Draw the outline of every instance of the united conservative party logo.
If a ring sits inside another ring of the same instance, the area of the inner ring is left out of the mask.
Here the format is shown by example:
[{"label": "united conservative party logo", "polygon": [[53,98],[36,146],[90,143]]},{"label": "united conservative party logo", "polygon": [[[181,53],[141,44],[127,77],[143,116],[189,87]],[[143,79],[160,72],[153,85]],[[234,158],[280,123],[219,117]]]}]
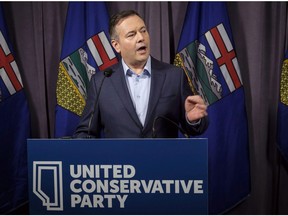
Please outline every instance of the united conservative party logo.
[{"label": "united conservative party logo", "polygon": [[[29,199],[29,209],[31,215],[54,214],[90,214],[110,215],[122,214],[208,214],[208,178],[207,141],[203,139],[193,140],[189,139],[139,140],[82,140],[47,140],[29,139],[28,145]],[[69,147],[69,154],[66,152]]]},{"label": "united conservative party logo", "polygon": [[[147,195],[149,194],[154,196],[159,195],[169,196],[172,195],[190,194],[195,196],[204,194],[204,179],[141,179],[137,178],[136,166],[125,164],[67,164],[63,167],[61,161],[33,161],[33,194],[42,202],[42,206],[48,211],[64,211],[64,204],[69,209],[113,209],[124,209],[129,206],[129,196],[134,203],[135,195],[137,195],[140,202],[139,196]],[[67,200],[63,202],[63,190]],[[62,175],[66,172],[66,177]]]},{"label": "united conservative party logo", "polygon": [[42,201],[42,205],[49,211],[63,211],[63,186],[62,161],[33,161],[33,193]]}]

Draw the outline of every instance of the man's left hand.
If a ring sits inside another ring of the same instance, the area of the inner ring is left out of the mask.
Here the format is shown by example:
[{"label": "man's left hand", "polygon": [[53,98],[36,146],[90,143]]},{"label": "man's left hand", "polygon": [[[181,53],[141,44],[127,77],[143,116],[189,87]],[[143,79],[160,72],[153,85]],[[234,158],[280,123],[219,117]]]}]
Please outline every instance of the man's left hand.
[{"label": "man's left hand", "polygon": [[193,122],[197,121],[202,118],[208,115],[207,110],[207,106],[206,106],[204,101],[201,96],[197,95],[192,95],[194,96],[188,96],[185,101],[185,108],[187,119],[190,121],[188,122]]}]

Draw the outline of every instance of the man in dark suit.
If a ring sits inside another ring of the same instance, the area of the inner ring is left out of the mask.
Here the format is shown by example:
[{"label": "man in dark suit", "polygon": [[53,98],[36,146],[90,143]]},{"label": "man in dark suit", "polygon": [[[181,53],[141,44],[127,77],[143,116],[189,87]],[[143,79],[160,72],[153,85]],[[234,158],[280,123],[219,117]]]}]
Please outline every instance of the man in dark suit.
[{"label": "man in dark suit", "polygon": [[84,110],[79,124],[73,137],[100,137],[102,130],[105,138],[141,138],[162,137],[167,138],[178,137],[179,123],[185,134],[194,135],[198,135],[204,132],[208,126],[207,107],[202,98],[198,95],[193,95],[188,83],[187,77],[182,69],[172,65],[165,63],[159,61],[150,56],[150,38],[143,19],[134,11],[124,11],[113,16],[110,21],[110,33],[112,46],[122,57],[120,61],[105,72],[96,73],[91,79],[86,106]]}]

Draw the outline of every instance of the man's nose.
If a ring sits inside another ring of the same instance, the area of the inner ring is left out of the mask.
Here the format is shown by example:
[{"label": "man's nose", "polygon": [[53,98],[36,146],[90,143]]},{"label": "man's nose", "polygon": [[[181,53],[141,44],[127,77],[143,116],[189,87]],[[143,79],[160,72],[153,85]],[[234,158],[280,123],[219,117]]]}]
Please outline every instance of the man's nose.
[{"label": "man's nose", "polygon": [[137,42],[142,42],[144,39],[143,33],[139,32],[137,32]]}]

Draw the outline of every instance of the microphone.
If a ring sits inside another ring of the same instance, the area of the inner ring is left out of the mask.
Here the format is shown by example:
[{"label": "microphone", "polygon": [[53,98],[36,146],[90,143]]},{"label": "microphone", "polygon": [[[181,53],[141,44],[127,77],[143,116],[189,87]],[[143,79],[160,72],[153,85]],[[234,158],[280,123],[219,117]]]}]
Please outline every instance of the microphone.
[{"label": "microphone", "polygon": [[158,116],[154,119],[152,129],[152,138],[157,138],[155,127],[156,123],[159,119],[163,119],[174,125],[186,138],[189,138],[189,134],[188,136],[187,131],[186,133],[182,127],[181,127],[175,122],[168,118],[164,116]]},{"label": "microphone", "polygon": [[113,71],[111,68],[109,69],[104,71],[103,74],[104,72],[104,76],[103,81],[106,77],[110,77],[112,75]]},{"label": "microphone", "polygon": [[88,125],[88,130],[87,134],[88,132],[87,138],[94,138],[90,135],[91,129],[91,127],[92,121],[94,117],[94,113],[99,101],[99,98],[103,83],[104,83],[105,78],[110,77],[112,75],[113,71],[111,68],[109,69],[108,69],[103,72],[104,76],[102,80],[101,81],[98,93],[97,94],[94,106],[93,106],[94,108],[91,114]]}]

